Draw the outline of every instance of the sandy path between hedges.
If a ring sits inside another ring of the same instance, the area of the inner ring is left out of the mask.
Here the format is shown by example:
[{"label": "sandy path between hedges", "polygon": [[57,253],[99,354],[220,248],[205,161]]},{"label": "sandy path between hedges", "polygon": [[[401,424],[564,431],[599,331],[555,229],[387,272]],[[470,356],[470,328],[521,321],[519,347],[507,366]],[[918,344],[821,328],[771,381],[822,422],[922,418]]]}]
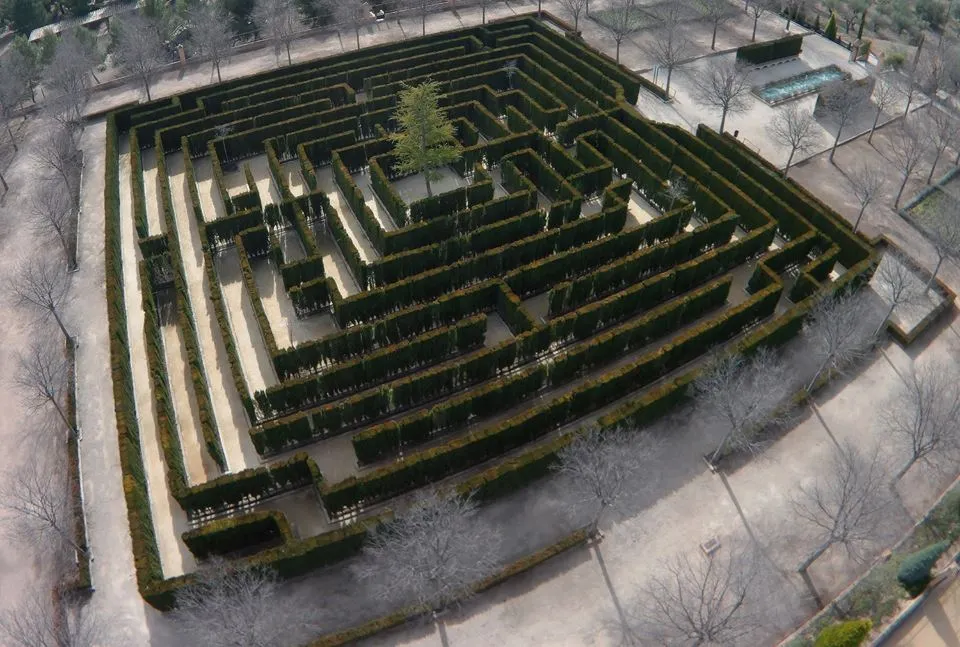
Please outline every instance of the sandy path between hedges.
[{"label": "sandy path between hedges", "polygon": [[210,456],[205,446],[200,427],[200,418],[194,390],[190,380],[190,370],[180,328],[178,325],[163,325],[161,329],[169,384],[188,482],[192,485],[202,483],[219,475],[219,468]]},{"label": "sandy path between hedges", "polygon": [[196,565],[193,556],[179,541],[177,526],[186,527],[186,518],[178,503],[170,495],[166,478],[166,468],[159,443],[154,400],[150,384],[144,334],[144,321],[138,267],[139,256],[131,206],[129,148],[125,140],[120,147],[120,214],[124,293],[127,310],[127,323],[134,395],[140,431],[140,440],[154,526],[164,577],[172,577],[194,569]]},{"label": "sandy path between hedges", "polygon": [[[149,236],[165,233],[165,226],[161,212],[158,187],[158,173],[155,148],[151,148],[141,151],[141,161],[148,232]],[[129,159],[123,166],[128,169],[130,168]]]},{"label": "sandy path between hedges", "polygon": [[356,247],[363,262],[369,263],[380,258],[380,255],[370,242],[348,203],[344,200],[334,179],[331,167],[327,166],[316,171],[318,189],[326,193],[333,207],[338,213],[348,235]]},{"label": "sandy path between hedges", "polygon": [[338,328],[330,314],[318,314],[302,319],[298,319],[291,299],[284,289],[280,273],[273,263],[264,258],[250,260],[264,310],[278,347],[283,348],[321,338],[337,332]]},{"label": "sandy path between hedges", "polygon": [[299,160],[283,162],[281,166],[285,179],[292,194],[297,197],[301,196],[308,192],[308,188],[304,182]]},{"label": "sandy path between hedges", "polygon": [[271,173],[266,154],[262,154],[255,157],[251,158],[246,162],[250,168],[255,181],[261,202],[264,207],[268,204],[275,204],[279,205],[282,200],[277,186]]},{"label": "sandy path between hedges", "polygon": [[177,153],[167,157],[172,200],[188,292],[194,315],[196,333],[209,392],[223,448],[227,471],[239,471],[259,464],[259,459],[248,434],[249,424],[241,400],[233,381],[228,358],[210,298],[210,293],[199,236],[198,224],[189,195],[182,154]]},{"label": "sandy path between hedges", "polygon": [[204,222],[212,222],[226,216],[225,208],[219,191],[216,186],[213,177],[212,163],[209,157],[204,157],[193,160],[195,179],[200,199]]}]

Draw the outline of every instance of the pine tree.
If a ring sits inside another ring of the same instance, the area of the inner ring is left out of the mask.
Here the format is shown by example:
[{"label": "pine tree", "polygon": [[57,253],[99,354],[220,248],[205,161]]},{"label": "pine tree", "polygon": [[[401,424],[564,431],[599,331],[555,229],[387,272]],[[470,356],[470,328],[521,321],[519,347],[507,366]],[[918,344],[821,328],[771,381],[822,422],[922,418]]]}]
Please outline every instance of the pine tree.
[{"label": "pine tree", "polygon": [[445,110],[439,108],[439,86],[437,82],[428,81],[419,85],[406,87],[400,91],[400,103],[395,117],[400,128],[391,137],[394,143],[394,154],[397,159],[397,170],[403,173],[423,173],[428,196],[432,196],[431,180],[437,179],[438,175],[434,169],[452,163],[461,157],[460,145],[456,139],[453,125],[447,117]]},{"label": "pine tree", "polygon": [[835,13],[831,11],[831,13],[825,28],[824,30],[824,34],[828,39],[836,41],[837,37],[838,30],[836,17]]}]

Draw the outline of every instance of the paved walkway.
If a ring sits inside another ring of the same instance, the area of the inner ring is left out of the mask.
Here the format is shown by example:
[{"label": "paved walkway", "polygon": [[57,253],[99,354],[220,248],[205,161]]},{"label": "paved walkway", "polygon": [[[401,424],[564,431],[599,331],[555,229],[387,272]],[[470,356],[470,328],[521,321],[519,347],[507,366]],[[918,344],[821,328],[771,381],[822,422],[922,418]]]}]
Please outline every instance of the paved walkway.
[{"label": "paved walkway", "polygon": [[941,584],[937,591],[926,599],[921,607],[887,640],[883,642],[883,647],[960,647],[960,581],[955,570],[953,575]]}]

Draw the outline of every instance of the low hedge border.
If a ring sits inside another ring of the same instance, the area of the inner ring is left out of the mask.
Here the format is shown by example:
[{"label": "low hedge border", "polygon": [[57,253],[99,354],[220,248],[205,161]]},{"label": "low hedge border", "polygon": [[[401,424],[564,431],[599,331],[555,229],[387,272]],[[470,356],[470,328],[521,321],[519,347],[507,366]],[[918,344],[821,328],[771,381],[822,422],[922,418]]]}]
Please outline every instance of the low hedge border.
[{"label": "low hedge border", "polygon": [[266,544],[277,543],[285,544],[293,539],[293,534],[285,515],[281,512],[273,510],[264,510],[212,521],[198,528],[182,533],[181,538],[194,556],[200,559],[213,555],[227,555],[241,551],[253,550]]},{"label": "low hedge border", "polygon": [[[90,568],[90,548],[88,544],[82,485],[81,462],[79,450],[79,440],[76,434],[70,432],[67,437],[67,479],[70,491],[70,506],[73,522],[72,527],[73,541],[76,546],[77,570],[76,580],[70,583],[69,587],[79,592],[87,592],[93,589]],[[73,429],[79,429],[77,414],[76,349],[73,343],[68,342],[64,345],[67,364],[67,376],[68,380],[65,407],[67,420]]]}]

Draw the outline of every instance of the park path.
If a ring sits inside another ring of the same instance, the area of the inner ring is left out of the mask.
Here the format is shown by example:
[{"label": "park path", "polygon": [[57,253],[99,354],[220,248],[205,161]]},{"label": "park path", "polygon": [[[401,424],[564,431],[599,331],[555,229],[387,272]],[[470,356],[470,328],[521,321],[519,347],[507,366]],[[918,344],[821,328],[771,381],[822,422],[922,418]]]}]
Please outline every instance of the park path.
[{"label": "park path", "polygon": [[212,222],[226,216],[225,208],[219,191],[216,186],[213,176],[212,162],[208,156],[193,161],[195,174],[195,179],[200,199],[204,222]]},{"label": "park path", "polygon": [[259,464],[259,459],[248,433],[249,423],[233,381],[228,358],[210,298],[210,293],[199,234],[199,227],[190,198],[182,154],[176,153],[166,158],[174,216],[177,230],[188,293],[194,316],[195,329],[210,396],[224,452],[227,472],[239,471]]},{"label": "park path", "polygon": [[219,468],[210,456],[205,446],[199,422],[200,418],[193,386],[190,382],[190,372],[180,326],[174,323],[161,326],[168,380],[185,467],[189,485],[196,485],[219,476]]},{"label": "park path", "polygon": [[144,334],[144,313],[141,306],[141,288],[138,267],[139,253],[131,208],[129,148],[125,140],[120,147],[120,216],[124,295],[127,311],[127,323],[133,387],[140,432],[140,440],[154,526],[164,576],[169,578],[195,569],[194,557],[180,544],[178,526],[185,530],[186,520],[183,511],[170,494],[166,477],[166,467],[159,443],[155,407],[150,382]]},{"label": "park path", "polygon": [[920,608],[915,611],[896,632],[880,644],[884,647],[956,647],[960,642],[960,579],[957,575],[958,571],[954,569],[950,575],[926,599]]}]

